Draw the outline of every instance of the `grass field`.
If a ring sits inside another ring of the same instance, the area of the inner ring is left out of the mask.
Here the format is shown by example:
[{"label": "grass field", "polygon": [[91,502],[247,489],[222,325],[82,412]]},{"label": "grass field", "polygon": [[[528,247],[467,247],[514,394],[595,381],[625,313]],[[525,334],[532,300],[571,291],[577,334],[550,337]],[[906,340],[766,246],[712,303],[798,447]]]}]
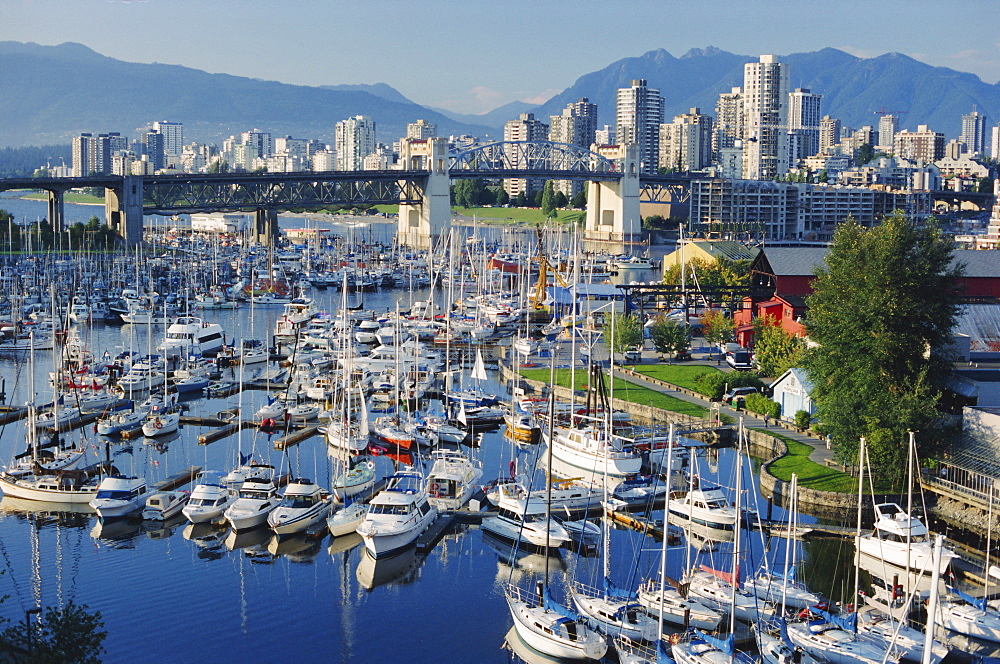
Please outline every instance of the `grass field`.
[{"label": "grass field", "polygon": [[634,369],[637,373],[660,380],[691,390],[696,392],[696,377],[708,373],[715,373],[720,371],[714,367],[702,365],[634,365]]},{"label": "grass field", "polygon": [[[67,203],[104,205],[105,201],[104,197],[94,196],[70,192],[64,194],[64,201]],[[36,192],[34,193],[27,193],[21,197],[25,199],[38,200],[47,200],[47,193]]]},{"label": "grass field", "polygon": [[[769,429],[758,428],[753,430],[769,434],[784,441],[788,448],[788,454],[770,464],[770,471],[777,479],[790,482],[793,473],[797,475],[799,486],[821,491],[848,493],[856,493],[858,489],[857,479],[845,473],[810,460],[809,456],[814,448],[811,446]],[[882,491],[882,487],[876,486],[876,491]]]},{"label": "grass field", "polygon": [[[614,397],[634,403],[651,406],[673,412],[704,418],[709,417],[709,410],[703,406],[679,399],[645,387],[636,385],[625,380],[617,378],[614,381]],[[549,383],[550,369],[525,369],[520,372],[526,378]],[[556,384],[565,387],[570,386],[571,374],[570,369],[557,369],[556,374]],[[580,390],[585,389],[588,378],[587,371],[577,371],[575,378],[575,389]]]}]

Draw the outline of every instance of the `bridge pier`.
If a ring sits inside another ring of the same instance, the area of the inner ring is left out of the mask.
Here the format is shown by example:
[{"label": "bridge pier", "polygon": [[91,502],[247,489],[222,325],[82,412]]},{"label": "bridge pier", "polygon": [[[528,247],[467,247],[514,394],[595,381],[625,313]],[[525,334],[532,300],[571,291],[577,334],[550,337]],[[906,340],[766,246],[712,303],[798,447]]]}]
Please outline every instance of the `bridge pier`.
[{"label": "bridge pier", "polygon": [[129,175],[124,177],[120,188],[105,188],[105,197],[106,219],[109,226],[124,239],[126,246],[134,246],[142,242],[143,232],[143,180],[142,176]]},{"label": "bridge pier", "polygon": [[276,242],[279,236],[278,213],[276,209],[255,209],[254,228],[257,241],[258,242],[267,246],[273,246]]},{"label": "bridge pier", "polygon": [[617,253],[629,252],[631,243],[641,243],[641,226],[638,145],[633,144],[620,145],[621,152],[618,156],[622,169],[622,178],[617,181],[592,181],[588,183],[586,222],[584,236],[585,249],[592,251],[609,251]]},{"label": "bridge pier", "polygon": [[427,170],[428,174],[423,184],[414,183],[422,198],[421,203],[400,203],[399,208],[397,235],[397,244],[419,249],[429,249],[450,224],[451,217],[450,194],[450,183],[447,139],[441,138],[425,139],[403,139],[399,153],[405,170]]},{"label": "bridge pier", "polygon": [[54,233],[62,233],[65,229],[65,219],[64,196],[65,192],[62,190],[48,190],[48,204],[47,217]]}]

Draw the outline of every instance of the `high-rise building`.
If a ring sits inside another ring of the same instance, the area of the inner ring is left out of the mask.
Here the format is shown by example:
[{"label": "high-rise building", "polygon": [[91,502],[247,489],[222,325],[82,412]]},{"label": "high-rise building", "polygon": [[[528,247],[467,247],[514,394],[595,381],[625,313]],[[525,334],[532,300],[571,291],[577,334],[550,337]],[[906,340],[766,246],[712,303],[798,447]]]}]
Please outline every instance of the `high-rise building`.
[{"label": "high-rise building", "polygon": [[712,156],[713,122],[711,116],[700,113],[700,108],[690,108],[690,113],[675,116],[672,123],[661,124],[659,165],[672,170],[688,172],[699,170],[711,164]]},{"label": "high-rise building", "polygon": [[992,128],[991,132],[990,147],[990,156],[994,159],[1000,158],[1000,125]]},{"label": "high-rise building", "polygon": [[[571,144],[589,148],[594,143],[597,125],[597,105],[591,102],[586,98],[582,98],[568,104],[559,115],[551,116],[548,140],[554,142]],[[567,197],[572,197],[582,189],[583,182],[576,180],[559,180],[554,182],[554,190],[563,192]]]},{"label": "high-rise building", "polygon": [[268,132],[263,132],[255,128],[250,131],[241,133],[240,140],[243,145],[250,146],[251,150],[254,154],[253,158],[266,159],[270,157],[274,153],[272,135]]},{"label": "high-rise building", "polygon": [[987,119],[985,115],[974,110],[969,114],[962,116],[962,126],[961,135],[959,141],[965,145],[965,152],[973,154],[984,155],[986,150],[987,130]]},{"label": "high-rise building", "polygon": [[149,163],[149,167],[155,171],[163,169],[165,164],[164,145],[164,136],[155,130],[148,130],[140,134],[141,154],[146,156]]},{"label": "high-rise building", "polygon": [[742,90],[745,127],[744,153],[744,178],[770,180],[787,172],[787,146],[789,75],[787,66],[779,62],[775,55],[760,55],[760,62],[744,64],[744,84]]},{"label": "high-rise building", "polygon": [[895,135],[898,130],[898,118],[890,114],[886,114],[881,116],[879,120],[878,131],[879,141],[876,147],[880,150],[888,152],[892,151],[894,144]]},{"label": "high-rise building", "polygon": [[866,125],[854,131],[851,137],[851,149],[856,151],[860,149],[862,145],[868,145],[873,147],[879,143],[879,136],[877,131],[871,126]]},{"label": "high-rise building", "polygon": [[422,140],[437,137],[437,125],[419,118],[416,122],[407,124],[407,129],[406,138]]},{"label": "high-rise building", "polygon": [[[504,126],[503,141],[543,141],[548,140],[549,126],[534,117],[534,113],[523,113],[515,120],[507,121]],[[541,180],[535,179],[505,179],[502,186],[512,199],[522,192],[527,196],[533,194],[541,185]],[[510,165],[514,168],[525,164],[519,164],[515,161]]]},{"label": "high-rise building", "polygon": [[618,88],[616,100],[616,136],[619,144],[633,143],[638,145],[639,151],[640,170],[644,173],[656,173],[658,165],[660,125],[663,121],[663,102],[659,90],[648,88],[646,79],[636,79],[631,81],[630,88]]},{"label": "high-rise building", "polygon": [[164,155],[179,157],[184,151],[184,147],[183,124],[175,122],[153,122],[153,129],[164,136]]},{"label": "high-rise building", "polygon": [[597,145],[614,145],[616,142],[615,128],[610,125],[605,125],[601,128],[596,130],[593,143]]},{"label": "high-rise building", "polygon": [[376,145],[376,124],[369,116],[359,115],[336,123],[335,130],[335,147],[337,166],[337,170],[348,171],[362,170],[365,157],[375,151]]},{"label": "high-rise building", "polygon": [[715,107],[716,113],[715,127],[713,141],[713,155],[715,159],[719,159],[721,150],[734,147],[737,140],[742,141],[744,129],[742,99],[742,87],[732,87],[730,93],[721,93]]},{"label": "high-rise building", "polygon": [[922,160],[927,163],[939,160],[944,156],[945,138],[943,133],[930,131],[927,125],[919,125],[916,132],[904,130],[897,133],[894,140],[894,154],[898,157],[902,157],[908,160]]},{"label": "high-rise building", "polygon": [[91,148],[93,137],[91,133],[82,133],[72,139],[72,173],[73,177],[83,177],[91,174],[92,171],[90,162]]},{"label": "high-rise building", "polygon": [[833,118],[827,115],[821,118],[819,135],[820,151],[823,153],[828,153],[832,151],[832,147],[840,142],[841,123],[839,119]]},{"label": "high-rise building", "polygon": [[789,95],[789,132],[793,133],[797,145],[795,151],[790,151],[789,158],[791,163],[819,153],[819,138],[821,114],[820,114],[822,95],[813,93],[807,88],[798,88]]}]

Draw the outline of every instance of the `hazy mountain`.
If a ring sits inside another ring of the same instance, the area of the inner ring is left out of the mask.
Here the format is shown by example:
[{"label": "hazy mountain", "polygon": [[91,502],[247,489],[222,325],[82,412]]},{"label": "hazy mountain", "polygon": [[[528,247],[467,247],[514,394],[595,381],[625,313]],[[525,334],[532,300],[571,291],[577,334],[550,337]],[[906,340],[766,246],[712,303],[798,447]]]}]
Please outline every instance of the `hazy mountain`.
[{"label": "hazy mountain", "polygon": [[[779,56],[779,60],[789,64],[791,88],[803,87],[823,95],[822,112],[838,119],[848,126],[878,125],[878,110],[898,113],[901,128],[916,129],[917,124],[925,124],[951,138],[957,137],[961,129],[961,116],[976,108],[987,115],[990,125],[1000,121],[1000,84],[983,83],[976,75],[925,64],[899,53],[889,53],[874,58],[862,59],[832,48]],[[614,124],[615,90],[629,85],[631,80],[645,78],[649,86],[660,90],[664,100],[666,121],[694,107],[713,115],[718,95],[742,84],[744,63],[758,61],[758,56],[735,55],[713,47],[692,50],[678,59],[662,49],[618,61],[601,70],[581,76],[574,84],[546,103],[530,110],[541,120],[558,113],[568,103],[584,96],[598,104],[599,124]]]},{"label": "hazy mountain", "polygon": [[269,131],[275,136],[291,135],[300,138],[315,138],[332,143],[335,122],[361,113],[376,118],[379,140],[389,143],[405,134],[405,125],[419,118],[436,123],[443,134],[460,133],[482,134],[491,131],[486,127],[460,123],[406,100],[402,95],[391,96],[383,86],[308,87],[200,71],[175,65],[129,63],[105,57],[82,45],[69,42],[58,46],[42,46],[34,43],[0,42],[0,123],[0,147],[65,143],[81,132],[118,131],[133,139],[137,129],[160,119],[185,123],[185,140],[218,143],[230,135],[256,128]]},{"label": "hazy mountain", "polygon": [[473,115],[469,114],[461,114],[438,108],[431,108],[457,122],[486,125],[497,129],[496,135],[498,139],[502,136],[503,125],[509,120],[516,119],[520,113],[534,111],[535,105],[521,101],[513,101],[496,108],[484,114]]}]

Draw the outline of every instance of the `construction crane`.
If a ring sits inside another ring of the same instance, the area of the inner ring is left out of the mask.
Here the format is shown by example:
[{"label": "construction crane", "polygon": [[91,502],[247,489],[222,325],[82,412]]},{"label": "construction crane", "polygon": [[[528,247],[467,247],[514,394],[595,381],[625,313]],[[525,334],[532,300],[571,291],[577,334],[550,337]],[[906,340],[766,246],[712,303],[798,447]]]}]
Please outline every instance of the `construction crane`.
[{"label": "construction crane", "polygon": [[907,113],[909,111],[890,111],[886,110],[884,106],[878,110],[873,111],[873,113],[881,116],[890,115],[899,115]]},{"label": "construction crane", "polygon": [[538,278],[534,292],[529,299],[534,310],[542,309],[546,296],[546,290],[548,282],[548,274],[550,267],[555,277],[558,284],[563,287],[569,288],[569,284],[555,268],[549,264],[545,253],[541,226],[539,224],[536,229],[538,244],[538,259],[539,267]]}]

